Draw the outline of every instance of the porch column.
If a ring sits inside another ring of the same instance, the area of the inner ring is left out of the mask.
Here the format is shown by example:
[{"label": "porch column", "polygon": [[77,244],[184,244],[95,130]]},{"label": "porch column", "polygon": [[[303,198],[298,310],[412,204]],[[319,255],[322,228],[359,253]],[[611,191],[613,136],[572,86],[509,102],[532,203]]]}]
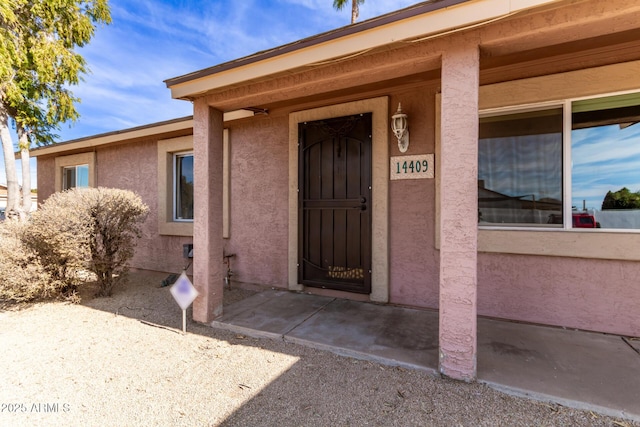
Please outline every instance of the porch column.
[{"label": "porch column", "polygon": [[222,234],[223,200],[223,113],[210,107],[206,102],[206,98],[198,98],[194,103],[194,132],[193,136],[194,156],[194,254],[193,261],[194,285],[200,294],[193,304],[193,319],[198,322],[208,323],[223,313],[223,238]]},{"label": "porch column", "polygon": [[451,378],[468,381],[476,380],[477,339],[477,195],[479,56],[478,43],[470,42],[465,44],[454,43],[443,53],[442,62],[441,127],[441,141],[439,167],[440,179],[440,225],[439,328],[439,368],[441,373]]}]

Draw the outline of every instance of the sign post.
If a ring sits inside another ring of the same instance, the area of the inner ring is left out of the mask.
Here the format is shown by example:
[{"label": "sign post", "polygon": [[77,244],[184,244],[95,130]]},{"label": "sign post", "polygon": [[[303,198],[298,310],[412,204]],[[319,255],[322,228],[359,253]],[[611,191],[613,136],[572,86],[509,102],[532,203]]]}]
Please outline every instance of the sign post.
[{"label": "sign post", "polygon": [[184,270],[172,287],[169,289],[172,295],[182,310],[183,314],[183,333],[186,334],[186,311],[199,294],[187,276]]}]

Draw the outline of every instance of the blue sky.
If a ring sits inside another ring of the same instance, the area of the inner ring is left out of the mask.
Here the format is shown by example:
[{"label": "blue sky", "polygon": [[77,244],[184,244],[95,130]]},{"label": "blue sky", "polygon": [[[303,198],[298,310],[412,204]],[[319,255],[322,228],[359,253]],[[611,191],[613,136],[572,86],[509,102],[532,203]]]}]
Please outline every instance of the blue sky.
[{"label": "blue sky", "polygon": [[640,191],[640,135],[640,123],[622,129],[617,125],[606,126],[576,130],[572,131],[572,205],[582,210],[583,200],[588,209],[600,210],[605,196],[608,191],[615,192],[626,186],[631,192]]},{"label": "blue sky", "polygon": [[[245,0],[241,1],[221,0],[109,0],[113,21],[111,25],[98,27],[92,43],[79,51],[86,59],[91,73],[84,76],[84,82],[72,89],[82,102],[76,106],[81,116],[75,124],[61,126],[59,142],[185,116],[192,114],[191,103],[173,100],[163,80],[205,68],[350,24],[351,11],[347,8],[341,11],[333,10],[332,0]],[[406,7],[420,2],[403,0],[368,0],[360,8],[360,21]],[[6,183],[4,160],[0,159],[0,183]],[[35,165],[32,160],[32,180],[35,187]]]}]

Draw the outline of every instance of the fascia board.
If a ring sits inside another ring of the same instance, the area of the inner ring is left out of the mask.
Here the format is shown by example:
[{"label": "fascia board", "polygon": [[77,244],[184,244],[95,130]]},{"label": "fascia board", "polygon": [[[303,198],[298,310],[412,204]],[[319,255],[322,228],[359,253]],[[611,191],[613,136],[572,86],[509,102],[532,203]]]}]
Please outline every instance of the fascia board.
[{"label": "fascia board", "polygon": [[183,130],[193,128],[193,119],[183,121],[155,126],[146,127],[129,131],[123,131],[83,138],[79,140],[66,142],[38,148],[30,151],[31,157],[35,157],[59,153],[73,150],[90,148],[128,140],[149,137],[155,135]]},{"label": "fascia board", "polygon": [[476,0],[418,15],[312,46],[228,70],[170,86],[172,97],[176,99],[188,99],[216,89],[283,72],[351,55],[400,41],[438,35],[448,31],[504,17],[517,12],[561,1],[562,0]]},{"label": "fascia board", "polygon": [[[176,122],[147,126],[137,129],[127,130],[110,133],[52,145],[38,148],[30,151],[31,157],[35,157],[59,153],[74,150],[90,148],[129,140],[149,137],[166,133],[189,129],[193,129],[193,119]],[[223,119],[225,123],[230,121],[252,117],[256,114],[252,111],[246,110],[233,110],[235,111],[225,112]],[[15,156],[19,159],[19,151]]]}]

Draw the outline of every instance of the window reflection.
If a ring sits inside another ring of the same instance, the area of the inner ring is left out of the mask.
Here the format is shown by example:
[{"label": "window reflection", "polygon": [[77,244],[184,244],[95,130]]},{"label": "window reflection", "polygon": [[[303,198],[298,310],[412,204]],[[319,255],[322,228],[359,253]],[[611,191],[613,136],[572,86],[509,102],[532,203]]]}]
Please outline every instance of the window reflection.
[{"label": "window reflection", "polygon": [[540,224],[553,227],[560,227],[562,222],[562,107],[544,110],[488,117],[480,119],[479,137],[478,190],[479,223],[507,225]]},{"label": "window reflection", "polygon": [[89,187],[89,166],[85,164],[86,165],[80,165],[68,167],[63,167],[63,190],[65,190],[77,187]]},{"label": "window reflection", "polygon": [[575,212],[592,215],[602,228],[625,229],[640,229],[640,94],[629,94],[574,102],[572,106],[572,197],[571,202]]},{"label": "window reflection", "polygon": [[180,220],[193,220],[193,203],[194,197],[193,174],[193,154],[176,155],[175,194],[175,219]]}]

